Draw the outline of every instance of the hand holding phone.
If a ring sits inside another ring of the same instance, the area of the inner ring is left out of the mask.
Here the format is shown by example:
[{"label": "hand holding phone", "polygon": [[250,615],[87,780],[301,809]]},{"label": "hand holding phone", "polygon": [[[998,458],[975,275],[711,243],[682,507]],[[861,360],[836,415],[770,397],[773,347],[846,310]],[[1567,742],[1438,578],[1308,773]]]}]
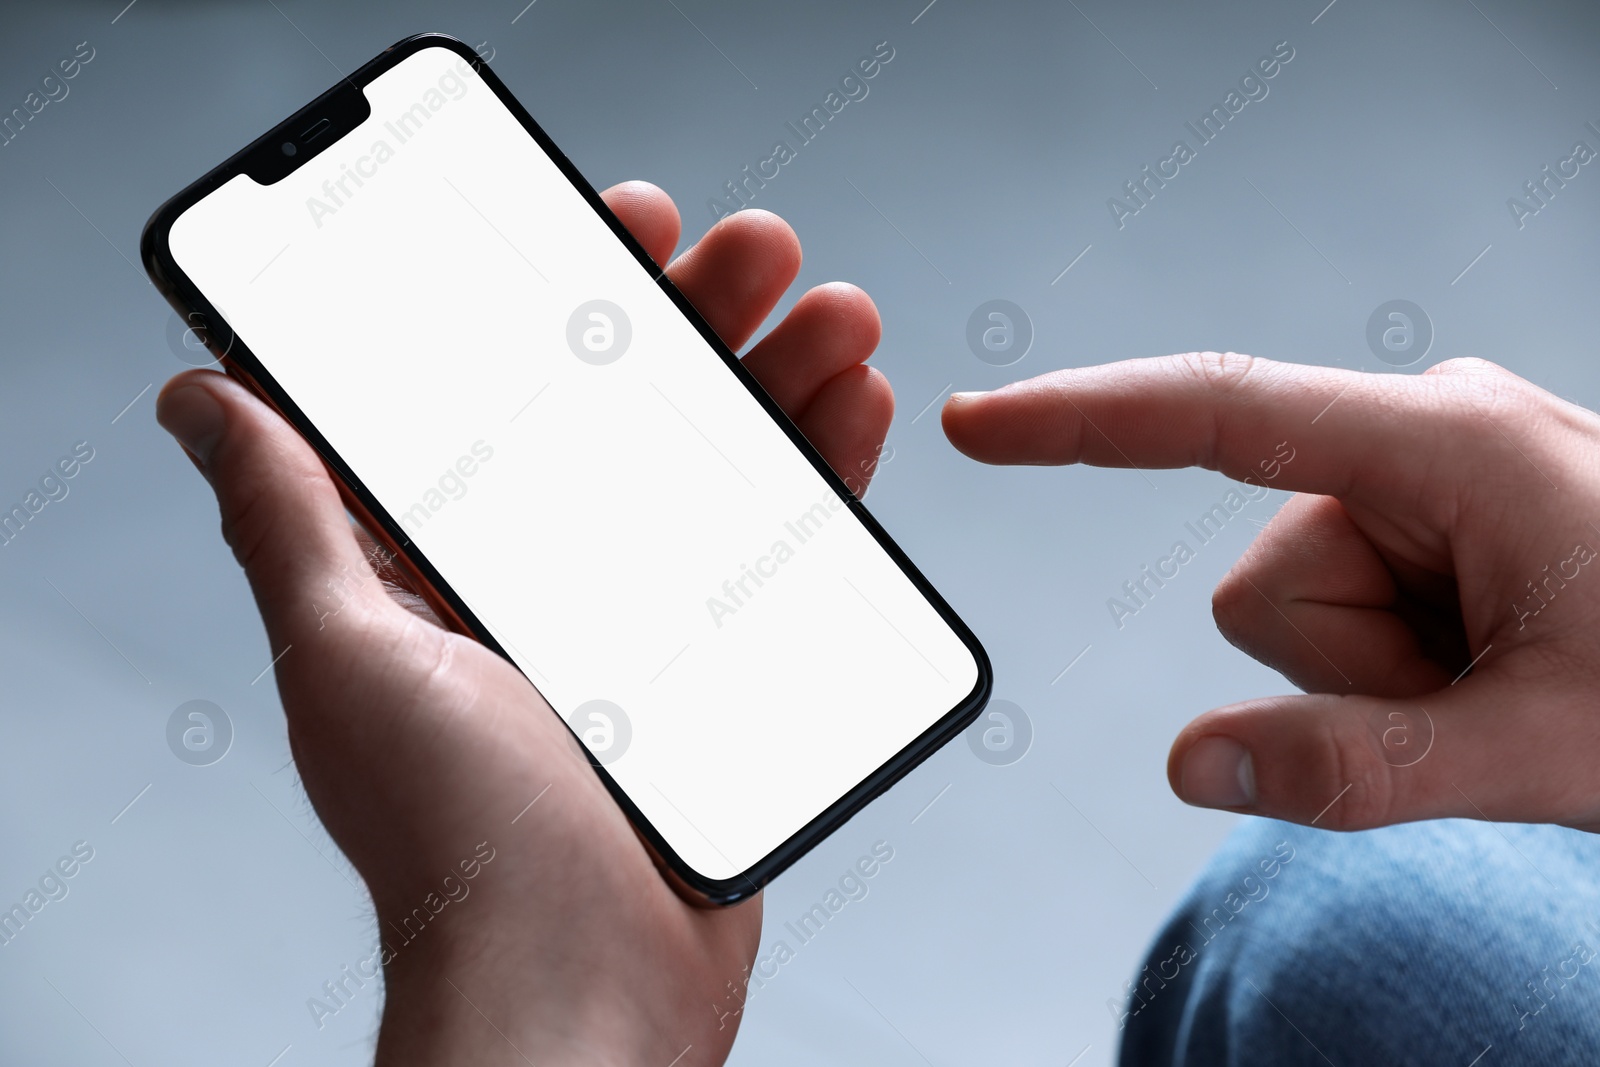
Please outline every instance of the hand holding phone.
[{"label": "hand holding phone", "polygon": [[[536,1063],[670,1063],[692,1045],[679,1065],[721,1063],[734,1037],[762,919],[759,896],[738,908],[695,909],[674,893],[565,728],[511,663],[470,638],[427,623],[405,609],[416,597],[377,580],[321,459],[290,425],[236,383],[211,371],[189,371],[168,383],[157,409],[217,492],[227,539],[245,567],[266,624],[297,766],[315,809],[374,894],[388,998],[377,1060],[385,1067],[436,1062],[447,1049],[455,1062],[523,1062],[507,1043]],[[744,360],[843,477],[869,480],[893,410],[888,381],[864,364],[879,339],[877,310],[861,290],[840,283],[811,290]],[[749,211],[719,224],[667,271],[731,349],[742,347],[797,275],[801,252],[793,232],[773,215]],[[664,193],[641,182],[606,191],[604,198],[657,262],[666,262],[679,237],[678,213]],[[366,960],[351,962],[358,979],[372,969]],[[706,469],[711,486],[732,474]]]},{"label": "hand holding phone", "polygon": [[[992,682],[983,648],[855,497],[862,471],[833,472],[819,450],[850,434],[810,408],[874,386],[865,370],[809,400],[798,427],[775,397],[803,400],[776,370],[768,394],[492,72],[460,40],[427,34],[397,44],[169,201],[148,223],[141,249],[152,279],[188,322],[200,321],[226,369],[285,417],[319,452],[349,508],[452,630],[471,635],[513,663],[590,750],[592,767],[680,891],[727,905],[752,894],[959,732],[985,703]],[[749,291],[749,280],[732,277],[706,310]],[[781,326],[767,345],[792,345]]]}]

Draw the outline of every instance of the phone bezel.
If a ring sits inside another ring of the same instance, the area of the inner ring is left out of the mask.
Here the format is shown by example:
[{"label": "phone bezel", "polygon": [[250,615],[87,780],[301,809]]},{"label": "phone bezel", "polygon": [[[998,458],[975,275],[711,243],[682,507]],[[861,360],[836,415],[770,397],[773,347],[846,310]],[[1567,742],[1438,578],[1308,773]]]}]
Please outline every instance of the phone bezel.
[{"label": "phone bezel", "polygon": [[185,211],[238,174],[282,170],[286,175],[350,133],[348,128],[286,170],[272,155],[287,137],[331,113],[350,115],[351,96],[394,66],[425,48],[444,47],[465,59],[691,323],[729,369],[784,432],[963,643],[974,660],[979,678],[967,697],[839,799],[743,873],[718,880],[703,875],[682,860],[585,745],[578,744],[675,889],[696,903],[729,905],[750,897],[976,719],[992,691],[992,667],[977,638],[693,307],[482,58],[469,45],[447,34],[423,33],[398,42],[162,205],[152,216],[141,236],[141,257],[154,284],[186,323],[200,322],[206,344],[225,371],[278,411],[319,453],[338,484],[347,507],[387,550],[447,625],[475,639],[516,665],[419,549],[409,549],[405,533],[227,323],[225,318],[176,263],[169,246],[170,227]]}]

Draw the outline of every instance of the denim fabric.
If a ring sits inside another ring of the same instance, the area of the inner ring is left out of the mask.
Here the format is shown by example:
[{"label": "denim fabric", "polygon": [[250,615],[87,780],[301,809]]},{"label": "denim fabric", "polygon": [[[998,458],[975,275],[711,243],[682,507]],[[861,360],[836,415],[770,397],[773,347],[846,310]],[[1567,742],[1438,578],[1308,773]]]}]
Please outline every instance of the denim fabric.
[{"label": "denim fabric", "polygon": [[1123,1004],[1109,1005],[1122,1022],[1122,1067],[1444,1065],[1485,1067],[1600,1064],[1600,836],[1561,828],[1443,820],[1346,835],[1249,818],[1225,842],[1154,943]]}]

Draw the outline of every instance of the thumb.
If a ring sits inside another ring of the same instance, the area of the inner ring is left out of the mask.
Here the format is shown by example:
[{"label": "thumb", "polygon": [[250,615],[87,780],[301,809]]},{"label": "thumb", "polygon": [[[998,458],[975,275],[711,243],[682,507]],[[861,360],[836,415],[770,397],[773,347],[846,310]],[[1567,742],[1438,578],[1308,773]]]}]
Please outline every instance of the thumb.
[{"label": "thumb", "polygon": [[[1365,696],[1307,695],[1257,699],[1206,712],[1181,731],[1169,754],[1168,777],[1175,794],[1191,805],[1227,809],[1336,830],[1357,830],[1423,819],[1460,817],[1500,821],[1581,823],[1590,818],[1589,801],[1572,793],[1573,781],[1586,781],[1584,767],[1592,767],[1597,747],[1588,737],[1572,737],[1570,717],[1551,707],[1538,716],[1524,716],[1516,693],[1528,691],[1504,676],[1474,675],[1456,685],[1413,699],[1382,699]],[[1552,761],[1571,761],[1572,768],[1552,766]]]},{"label": "thumb", "polygon": [[216,372],[199,370],[180,374],[165,386],[157,401],[157,421],[177,439],[213,487],[221,513],[223,534],[249,579],[275,653],[321,629],[324,618],[375,579],[356,539],[336,486],[316,452],[286,421],[237,383]]}]

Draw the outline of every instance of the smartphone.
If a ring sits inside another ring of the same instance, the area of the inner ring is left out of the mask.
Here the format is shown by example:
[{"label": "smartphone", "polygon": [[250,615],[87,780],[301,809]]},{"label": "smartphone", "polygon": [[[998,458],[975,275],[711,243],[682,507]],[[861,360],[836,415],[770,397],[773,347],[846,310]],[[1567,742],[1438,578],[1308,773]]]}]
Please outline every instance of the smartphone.
[{"label": "smartphone", "polygon": [[427,33],[395,45],[158,209],[142,234],[142,256],[153,281],[228,372],[272,405],[321,453],[354,516],[392,553],[444,621],[512,661],[584,744],[592,764],[673,885],[697,903],[729,904],[749,896],[969,724],[989,698],[991,669],[981,645],[470,46],[448,36]]}]

